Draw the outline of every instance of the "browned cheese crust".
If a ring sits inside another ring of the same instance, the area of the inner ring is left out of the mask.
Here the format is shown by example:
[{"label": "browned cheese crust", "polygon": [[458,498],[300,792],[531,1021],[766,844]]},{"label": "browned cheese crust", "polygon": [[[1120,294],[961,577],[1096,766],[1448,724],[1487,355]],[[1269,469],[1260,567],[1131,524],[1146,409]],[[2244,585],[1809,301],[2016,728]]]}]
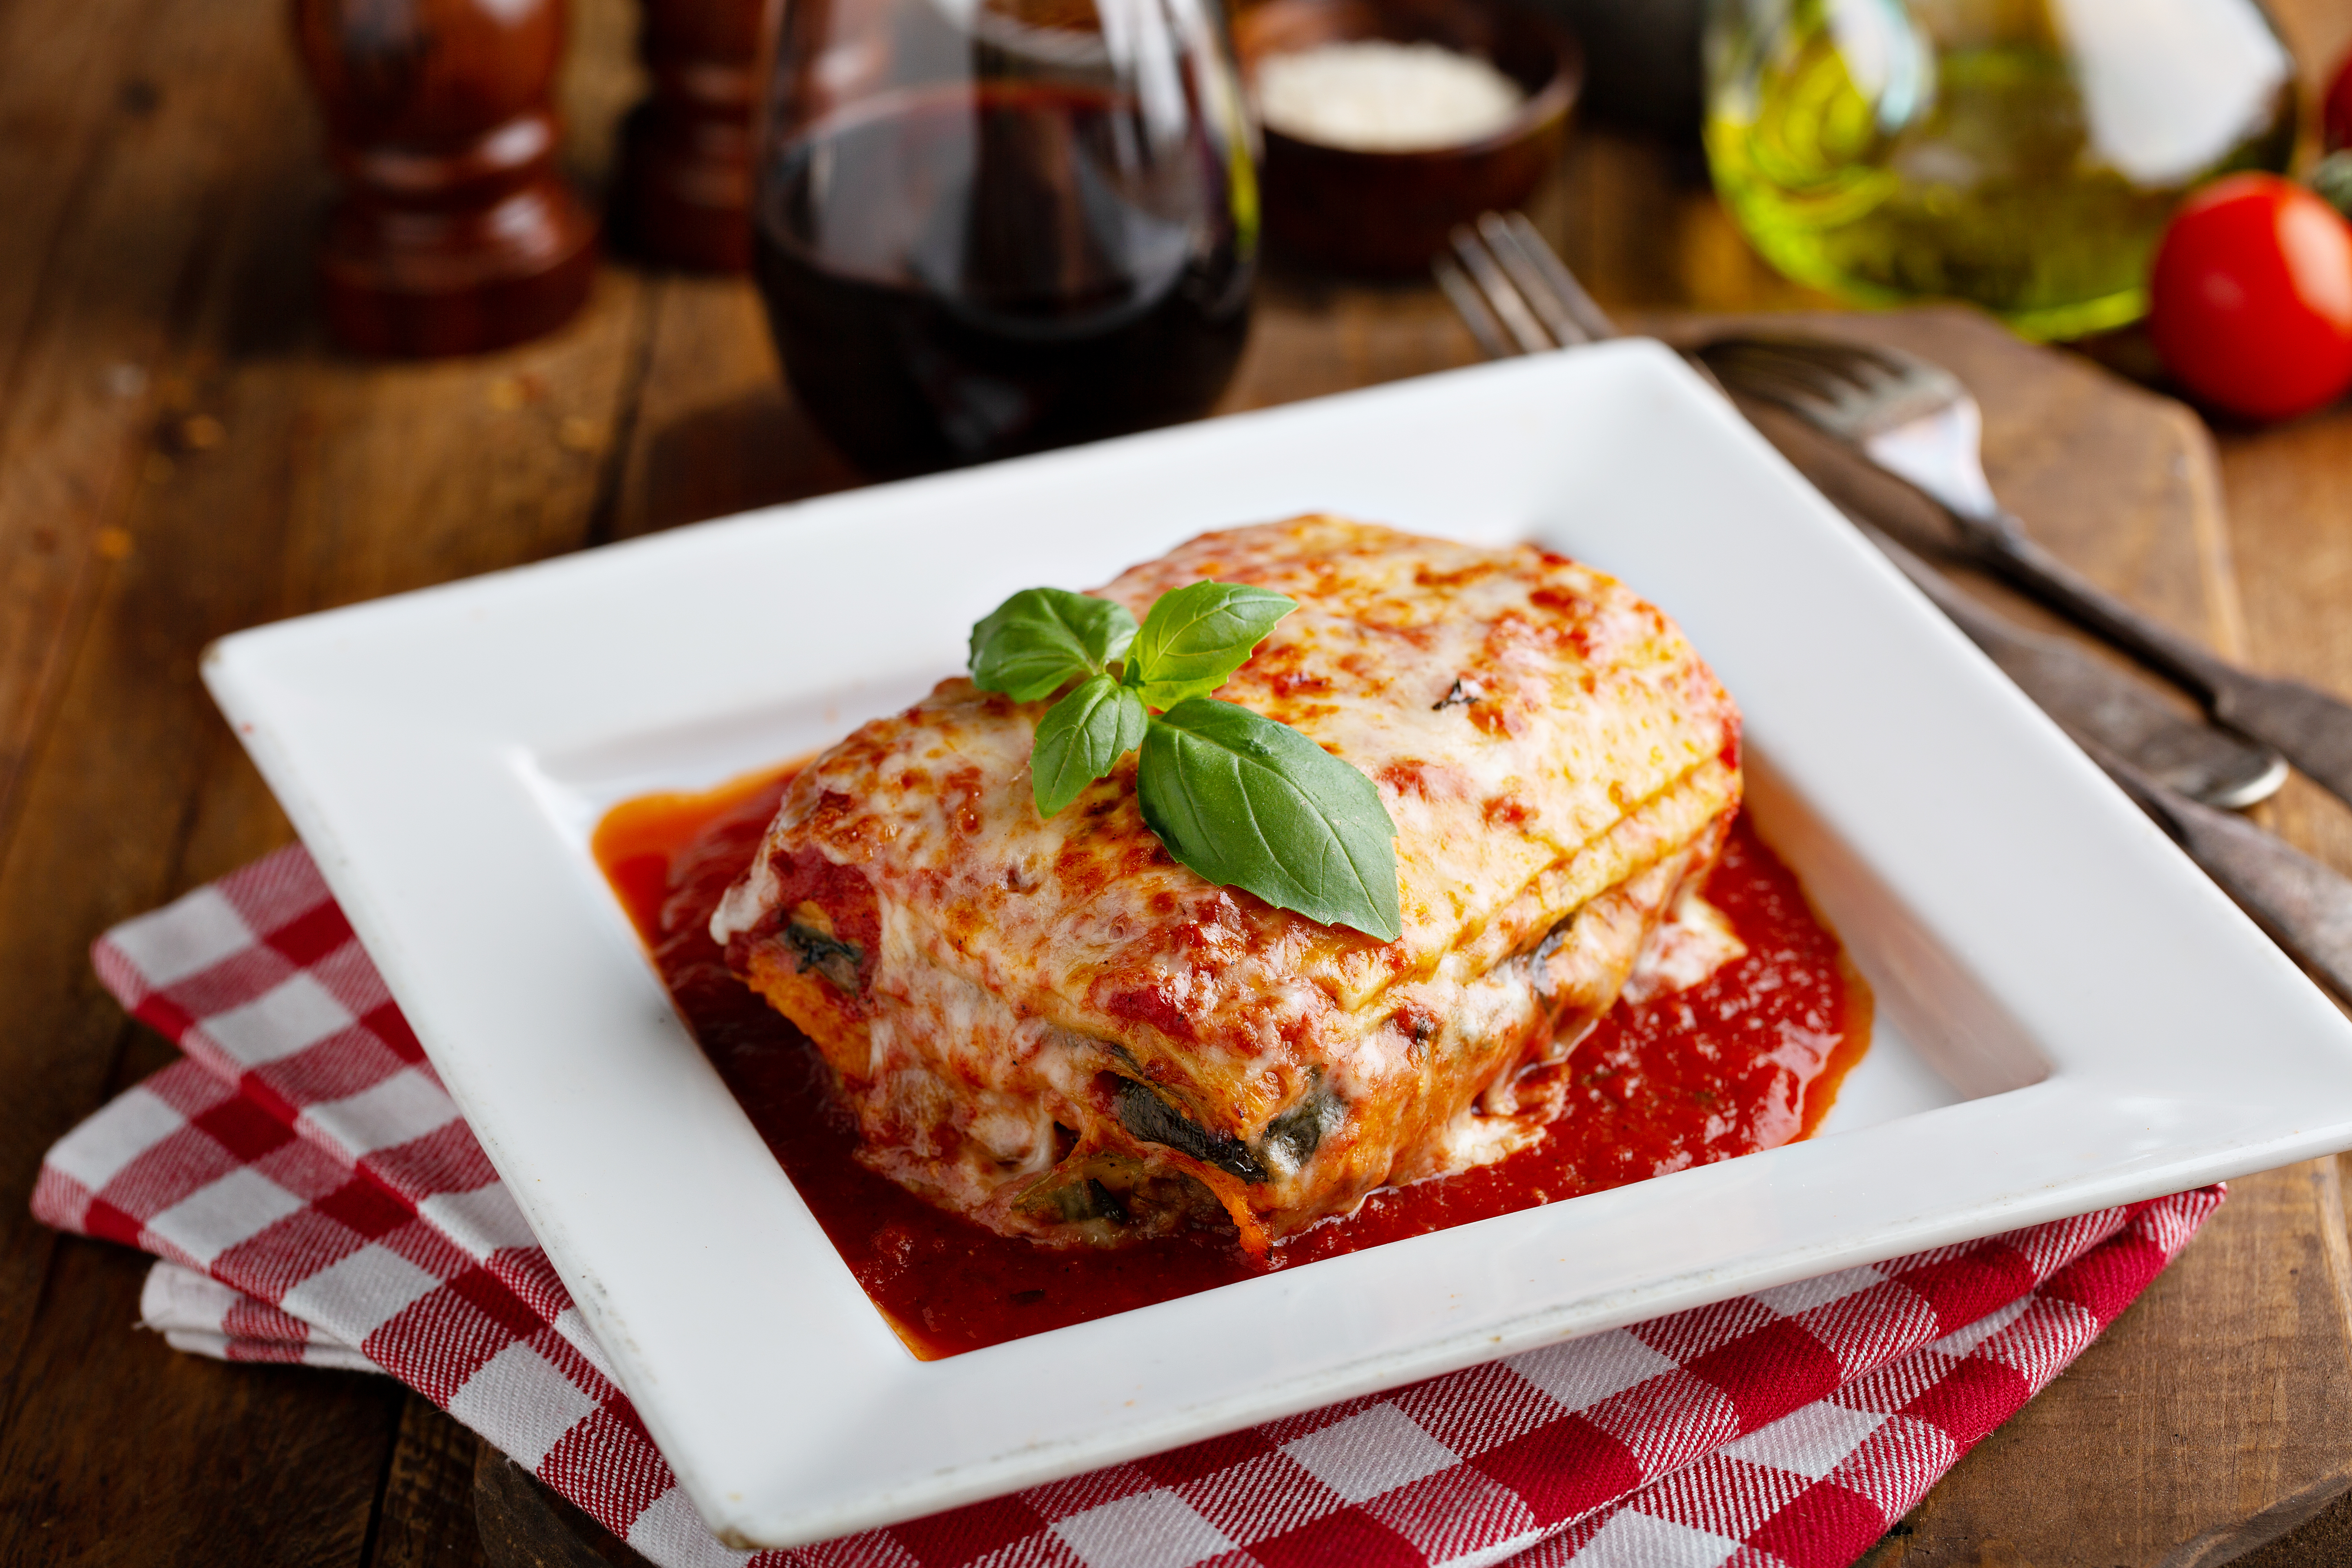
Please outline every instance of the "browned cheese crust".
[{"label": "browned cheese crust", "polygon": [[1281,910],[1178,866],[1140,819],[1131,756],[1049,822],[1036,814],[1027,759],[1046,701],[1022,705],[952,679],[908,710],[865,725],[804,769],[712,925],[732,967],[813,1037],[859,1121],[863,1160],[903,1184],[997,1230],[1057,1242],[1117,1243],[1227,1214],[1251,1248],[1352,1208],[1376,1188],[1459,1170],[1525,1147],[1559,1110],[1565,1056],[1618,995],[1644,943],[1711,865],[1740,799],[1738,709],[1671,620],[1605,574],[1532,548],[1479,549],[1318,515],[1202,536],[1099,590],[1142,618],[1160,594],[1200,579],[1262,584],[1300,602],[1218,696],[1297,729],[1373,779],[1396,826],[1403,935],[1390,944]]}]

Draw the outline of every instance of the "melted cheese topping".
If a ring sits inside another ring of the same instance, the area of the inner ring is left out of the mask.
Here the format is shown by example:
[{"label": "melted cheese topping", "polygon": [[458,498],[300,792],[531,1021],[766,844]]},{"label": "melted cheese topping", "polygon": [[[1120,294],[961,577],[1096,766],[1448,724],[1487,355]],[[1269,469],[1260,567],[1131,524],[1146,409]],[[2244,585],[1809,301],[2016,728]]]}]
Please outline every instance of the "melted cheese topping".
[{"label": "melted cheese topping", "polygon": [[[1050,821],[1034,809],[1027,756],[1048,701],[1021,705],[954,679],[908,711],[866,725],[799,774],[754,863],[712,920],[731,964],[813,1035],[858,1114],[869,1163],[994,1227],[1061,1239],[1111,1240],[1196,1218],[1211,1194],[1254,1246],[1350,1207],[1374,1188],[1498,1157],[1539,1134],[1558,1101],[1521,1103],[1511,1087],[1528,1066],[1557,1059],[1612,1002],[1664,910],[1710,864],[1739,797],[1737,708],[1670,620],[1611,577],[1532,548],[1482,550],[1322,516],[1203,536],[1101,589],[1142,618],[1160,594],[1200,579],[1260,584],[1300,601],[1219,696],[1297,728],[1373,779],[1396,825],[1403,935],[1392,944],[1305,920],[1179,867],[1140,821],[1131,757]],[[871,929],[872,952],[841,934]]]}]

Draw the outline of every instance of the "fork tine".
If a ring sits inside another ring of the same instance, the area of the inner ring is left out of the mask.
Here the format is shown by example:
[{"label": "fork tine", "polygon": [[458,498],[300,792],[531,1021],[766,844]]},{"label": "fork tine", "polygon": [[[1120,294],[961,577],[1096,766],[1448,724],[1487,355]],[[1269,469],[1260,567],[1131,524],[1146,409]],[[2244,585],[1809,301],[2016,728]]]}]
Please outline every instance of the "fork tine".
[{"label": "fork tine", "polygon": [[1504,335],[1504,329],[1465,273],[1451,256],[1441,253],[1432,260],[1434,278],[1484,354],[1489,360],[1512,357],[1519,352]]},{"label": "fork tine", "polygon": [[[1854,441],[1970,400],[1965,384],[1942,367],[1890,346],[1827,340],[1733,337],[1709,343],[1702,353],[1734,383],[1789,407],[1845,438]],[[1795,400],[1801,391],[1809,401]]]},{"label": "fork tine", "polygon": [[1547,352],[1555,346],[1513,284],[1476,235],[1468,226],[1456,226],[1451,236],[1454,249],[1488,303],[1525,353]]},{"label": "fork tine", "polygon": [[[1591,336],[1570,311],[1552,281],[1528,251],[1519,236],[1496,213],[1487,212],[1476,219],[1477,231],[1525,300],[1543,322],[1553,339],[1562,347],[1579,346],[1592,341]],[[1538,249],[1545,248],[1537,236]]]},{"label": "fork tine", "polygon": [[1514,210],[1502,217],[1501,223],[1521,251],[1548,283],[1549,290],[1591,341],[1605,341],[1621,335],[1616,324],[1592,299],[1576,277],[1522,213]]}]

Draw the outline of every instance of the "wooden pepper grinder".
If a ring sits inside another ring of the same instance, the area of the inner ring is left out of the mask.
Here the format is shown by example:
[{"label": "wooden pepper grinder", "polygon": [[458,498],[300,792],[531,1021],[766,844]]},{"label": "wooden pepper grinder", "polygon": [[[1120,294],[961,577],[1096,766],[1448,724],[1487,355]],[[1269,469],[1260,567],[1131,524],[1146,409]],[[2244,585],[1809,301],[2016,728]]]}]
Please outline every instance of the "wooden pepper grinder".
[{"label": "wooden pepper grinder", "polygon": [[763,6],[761,0],[644,0],[639,51],[652,80],[651,90],[625,122],[614,222],[629,249],[648,259],[695,269],[732,272],[747,269],[751,259],[749,205],[757,66]]},{"label": "wooden pepper grinder", "polygon": [[562,0],[292,0],[297,40],[328,122],[331,160],[345,187],[320,243],[320,260],[328,323],[341,342],[364,353],[412,356],[459,354],[510,344],[553,330],[584,302],[595,266],[595,220],[553,168],[558,132],[551,96],[564,31]]}]

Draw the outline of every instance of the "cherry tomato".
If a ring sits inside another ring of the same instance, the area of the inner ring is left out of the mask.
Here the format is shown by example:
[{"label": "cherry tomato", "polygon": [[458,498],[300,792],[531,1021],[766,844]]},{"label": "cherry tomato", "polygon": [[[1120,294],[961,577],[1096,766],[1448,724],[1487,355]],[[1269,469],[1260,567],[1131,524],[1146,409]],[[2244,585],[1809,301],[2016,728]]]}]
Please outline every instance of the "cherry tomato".
[{"label": "cherry tomato", "polygon": [[2320,197],[2284,179],[2263,173],[2228,177],[2193,195],[2178,212],[2158,247],[2151,282],[2150,335],[2168,369],[2199,398],[2227,411],[2265,420],[2289,417],[2331,403],[2352,384],[2352,226]]}]

